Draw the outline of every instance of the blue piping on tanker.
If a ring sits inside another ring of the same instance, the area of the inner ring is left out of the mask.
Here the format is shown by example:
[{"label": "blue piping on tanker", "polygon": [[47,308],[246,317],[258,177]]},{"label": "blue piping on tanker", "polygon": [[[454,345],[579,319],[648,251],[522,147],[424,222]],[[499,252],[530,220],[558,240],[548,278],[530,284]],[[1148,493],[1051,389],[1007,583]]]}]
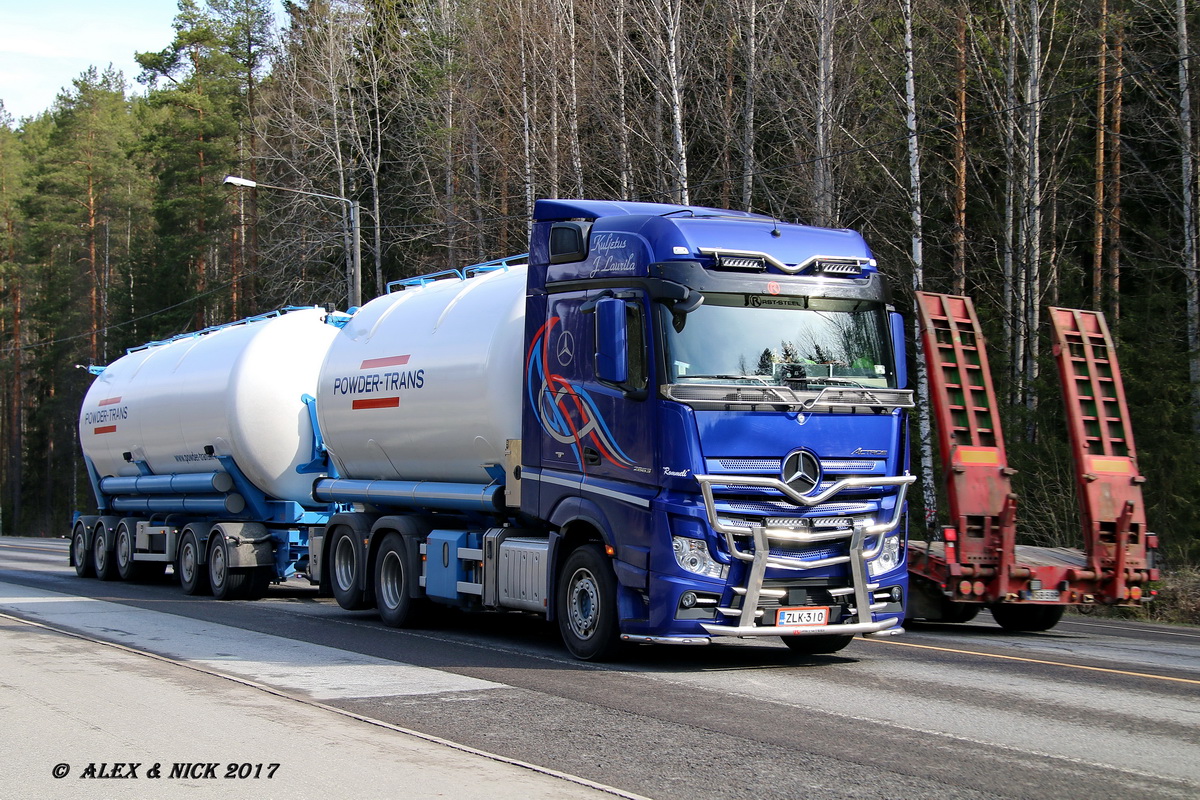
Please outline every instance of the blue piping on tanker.
[{"label": "blue piping on tanker", "polygon": [[189,513],[213,515],[237,514],[245,510],[245,499],[237,493],[219,496],[193,496],[187,497],[171,495],[139,496],[121,496],[113,497],[110,502],[112,510],[120,512],[161,513]]},{"label": "blue piping on tanker", "polygon": [[503,484],[484,485],[425,481],[402,481],[331,479],[320,479],[314,484],[313,497],[320,502],[356,502],[384,506],[395,506],[462,511],[479,511],[494,513],[503,509]]},{"label": "blue piping on tanker", "polygon": [[151,494],[160,495],[171,494],[175,495],[225,493],[230,491],[234,485],[231,476],[223,472],[202,473],[124,477],[107,477],[100,480],[100,490],[107,495],[142,495]]}]

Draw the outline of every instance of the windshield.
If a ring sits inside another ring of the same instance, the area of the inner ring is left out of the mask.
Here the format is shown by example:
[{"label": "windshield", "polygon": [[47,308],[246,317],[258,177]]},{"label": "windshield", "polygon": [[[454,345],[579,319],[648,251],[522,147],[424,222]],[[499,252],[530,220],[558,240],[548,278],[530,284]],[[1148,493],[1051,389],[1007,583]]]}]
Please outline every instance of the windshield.
[{"label": "windshield", "polygon": [[886,312],[882,304],[853,300],[736,294],[732,295],[706,295],[703,304],[689,314],[672,314],[664,309],[669,382],[679,384],[750,384],[786,386],[795,389],[831,386],[897,388],[890,350]]}]

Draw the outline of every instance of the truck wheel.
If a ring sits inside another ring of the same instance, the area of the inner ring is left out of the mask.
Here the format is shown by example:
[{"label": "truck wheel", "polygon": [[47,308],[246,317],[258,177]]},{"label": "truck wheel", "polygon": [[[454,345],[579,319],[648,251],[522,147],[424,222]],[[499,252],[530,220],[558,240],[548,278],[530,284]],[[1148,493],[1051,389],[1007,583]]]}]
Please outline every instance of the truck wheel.
[{"label": "truck wheel", "polygon": [[794,653],[800,655],[825,655],[835,653],[843,649],[850,644],[854,637],[850,635],[833,635],[829,636],[789,636],[781,637],[783,642]]},{"label": "truck wheel", "polygon": [[72,558],[77,576],[84,578],[94,576],[94,568],[90,551],[87,546],[87,531],[84,524],[80,523],[75,526],[72,541]]},{"label": "truck wheel", "polygon": [[409,595],[409,582],[411,578],[406,560],[406,550],[403,538],[398,533],[392,532],[385,535],[376,557],[375,576],[375,595],[381,620],[389,627],[403,627],[408,623],[413,610],[412,599]]},{"label": "truck wheel", "polygon": [[1065,607],[1061,605],[1024,605],[997,603],[989,607],[995,620],[1007,632],[1038,632],[1050,630],[1061,620]]},{"label": "truck wheel", "polygon": [[558,583],[556,613],[559,629],[564,643],[573,656],[582,660],[597,661],[607,660],[615,655],[619,647],[616,599],[616,580],[611,565],[598,544],[583,545],[571,553],[563,566]]},{"label": "truck wheel", "polygon": [[208,586],[208,577],[201,563],[200,554],[200,547],[195,532],[189,528],[184,531],[179,547],[176,569],[183,592],[188,595],[207,594]]},{"label": "truck wheel", "polygon": [[977,615],[982,605],[977,603],[963,603],[947,600],[943,600],[942,605],[942,613],[940,621],[950,623],[965,623],[974,619]]},{"label": "truck wheel", "polygon": [[228,545],[224,534],[216,530],[210,535],[209,546],[208,571],[209,582],[214,597],[219,600],[231,600],[245,597],[251,579],[250,570],[236,570],[229,567]]},{"label": "truck wheel", "polygon": [[360,580],[361,572],[365,565],[365,555],[356,540],[353,530],[346,526],[338,526],[335,530],[333,541],[330,548],[331,562],[328,573],[331,579],[332,592],[339,605],[345,610],[360,610],[370,607]]},{"label": "truck wheel", "polygon": [[118,575],[123,581],[132,581],[140,577],[139,565],[134,561],[135,539],[128,520],[124,520],[118,525],[115,537],[114,558]]},{"label": "truck wheel", "polygon": [[115,580],[118,576],[113,548],[113,532],[109,530],[106,522],[99,522],[96,527],[93,539],[92,552],[92,559],[94,572],[97,578],[103,581]]},{"label": "truck wheel", "polygon": [[251,570],[249,583],[246,595],[246,599],[251,600],[258,600],[263,598],[267,592],[276,575],[276,571],[273,566],[267,567],[260,566]]}]

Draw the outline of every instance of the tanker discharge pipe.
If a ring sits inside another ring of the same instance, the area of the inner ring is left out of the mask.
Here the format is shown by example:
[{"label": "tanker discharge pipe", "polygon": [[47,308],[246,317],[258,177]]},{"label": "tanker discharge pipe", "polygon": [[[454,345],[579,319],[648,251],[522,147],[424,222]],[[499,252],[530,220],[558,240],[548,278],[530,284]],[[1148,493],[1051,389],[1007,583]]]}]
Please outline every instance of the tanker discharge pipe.
[{"label": "tanker discharge pipe", "polygon": [[313,497],[319,502],[356,502],[374,505],[461,511],[478,511],[493,513],[503,510],[503,484],[488,485],[424,481],[399,481],[335,479],[320,479],[314,484]]}]

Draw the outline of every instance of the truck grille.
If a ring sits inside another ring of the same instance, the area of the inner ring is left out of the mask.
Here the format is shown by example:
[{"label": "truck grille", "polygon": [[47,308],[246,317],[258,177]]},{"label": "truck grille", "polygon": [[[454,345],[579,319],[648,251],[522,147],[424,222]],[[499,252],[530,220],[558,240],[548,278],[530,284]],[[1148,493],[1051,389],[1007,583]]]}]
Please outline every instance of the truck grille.
[{"label": "truck grille", "polygon": [[770,552],[772,556],[804,561],[810,561],[847,555],[848,549],[848,542],[842,542],[796,549],[790,549],[786,547],[771,547]]},{"label": "truck grille", "polygon": [[[784,512],[789,512],[792,516],[798,511],[797,506],[789,502],[782,501],[750,502],[722,502],[718,504],[718,511],[723,512],[727,511],[735,514],[777,516]],[[827,503],[819,507],[822,516],[837,516],[875,512],[877,505],[870,503]],[[735,517],[730,521],[734,524],[740,524]],[[747,520],[743,523],[748,527],[753,521]]]}]

